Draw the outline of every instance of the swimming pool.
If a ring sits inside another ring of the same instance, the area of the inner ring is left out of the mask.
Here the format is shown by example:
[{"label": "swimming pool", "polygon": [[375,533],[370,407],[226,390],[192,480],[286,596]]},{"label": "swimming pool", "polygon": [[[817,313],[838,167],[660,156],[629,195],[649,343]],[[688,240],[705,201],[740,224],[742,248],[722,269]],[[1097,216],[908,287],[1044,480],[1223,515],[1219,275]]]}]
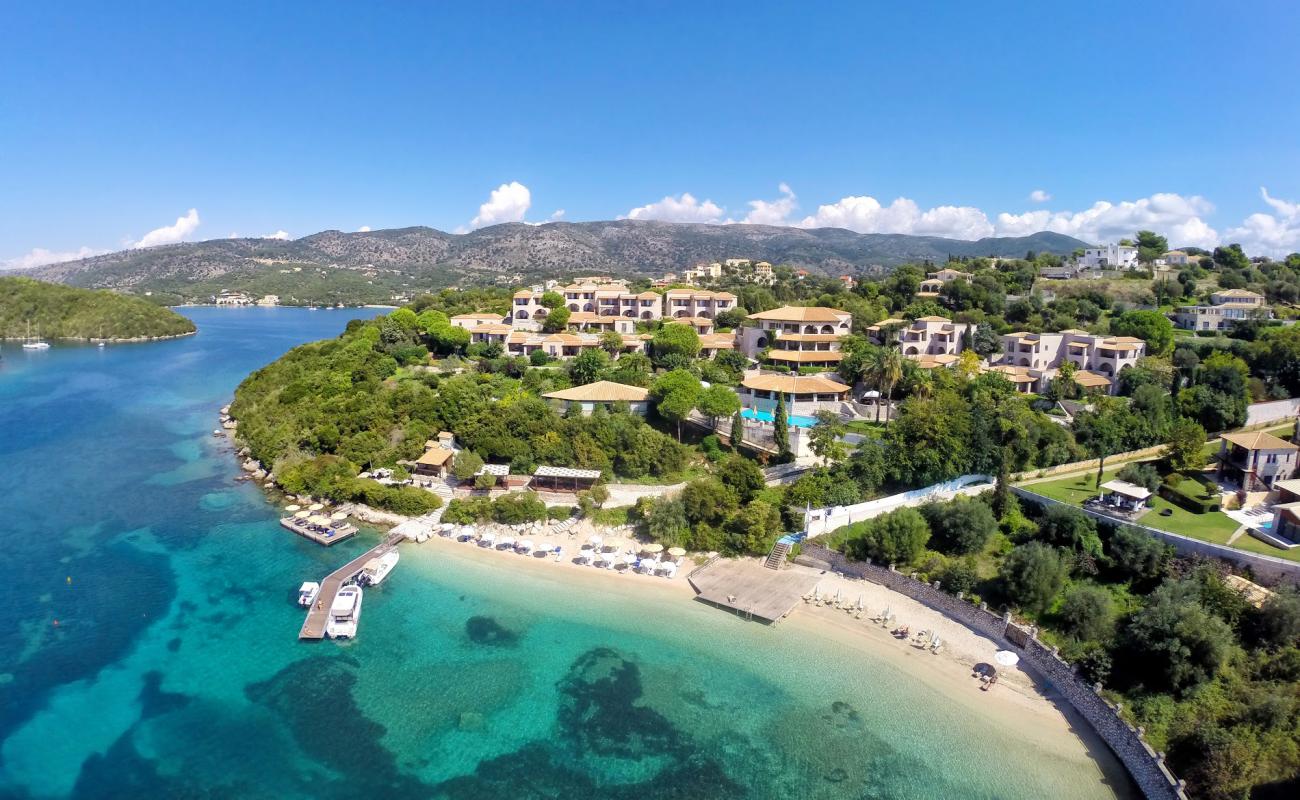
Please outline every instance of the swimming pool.
[{"label": "swimming pool", "polygon": [[[768,423],[774,423],[774,416],[773,412],[746,408],[742,410],[742,416],[747,419],[753,419]],[[807,428],[815,426],[817,422],[816,418],[800,415],[788,415],[787,420],[789,424],[795,427]]]}]

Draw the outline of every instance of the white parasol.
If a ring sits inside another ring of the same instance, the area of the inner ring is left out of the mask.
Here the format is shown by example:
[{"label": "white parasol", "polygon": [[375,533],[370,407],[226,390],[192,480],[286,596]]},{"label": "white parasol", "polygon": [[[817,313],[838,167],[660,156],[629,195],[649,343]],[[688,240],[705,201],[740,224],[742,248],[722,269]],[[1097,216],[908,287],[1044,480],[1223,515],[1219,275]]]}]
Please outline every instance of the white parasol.
[{"label": "white parasol", "polygon": [[314,503],[308,507],[308,510],[313,511],[313,512],[322,510],[324,507],[324,505],[320,503]]},{"label": "white parasol", "polygon": [[672,556],[677,557],[684,556],[687,552],[684,548],[678,547],[672,547],[667,550],[668,554]]},{"label": "white parasol", "polygon": [[285,507],[285,512],[296,512],[301,510],[301,506],[297,504],[291,504]]},{"label": "white parasol", "polygon": [[656,543],[653,543],[646,545],[642,548],[643,552],[652,553],[656,553],[660,552],[664,549],[662,544]]},{"label": "white parasol", "polygon": [[304,519],[311,516],[311,512],[306,510],[300,510],[294,513],[294,517],[300,519]]},{"label": "white parasol", "polygon": [[1005,666],[1015,666],[1021,658],[1016,653],[1002,649],[995,654],[994,659],[998,664]]},{"label": "white parasol", "polygon": [[341,521],[347,518],[347,513],[339,511],[332,514],[330,518],[335,521]]}]

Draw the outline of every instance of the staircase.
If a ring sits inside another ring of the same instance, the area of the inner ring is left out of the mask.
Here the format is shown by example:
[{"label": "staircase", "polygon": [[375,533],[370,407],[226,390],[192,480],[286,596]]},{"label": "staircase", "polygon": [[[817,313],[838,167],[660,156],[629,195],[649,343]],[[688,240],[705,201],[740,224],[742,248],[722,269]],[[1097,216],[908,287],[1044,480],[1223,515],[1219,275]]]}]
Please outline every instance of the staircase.
[{"label": "staircase", "polygon": [[766,560],[764,566],[770,569],[777,570],[781,569],[792,547],[792,543],[783,538],[776,543]]},{"label": "staircase", "polygon": [[435,481],[431,487],[431,491],[442,500],[442,504],[436,509],[422,518],[427,521],[433,526],[439,525],[448,504],[453,498],[453,492],[450,486],[442,481]]}]

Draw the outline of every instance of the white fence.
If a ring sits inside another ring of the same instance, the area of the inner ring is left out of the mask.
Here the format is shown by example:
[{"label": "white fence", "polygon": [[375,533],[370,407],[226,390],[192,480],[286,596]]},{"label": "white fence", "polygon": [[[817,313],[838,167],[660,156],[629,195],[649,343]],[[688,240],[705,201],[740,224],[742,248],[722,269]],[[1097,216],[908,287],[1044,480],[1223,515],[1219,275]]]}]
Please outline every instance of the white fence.
[{"label": "white fence", "polygon": [[849,506],[810,509],[805,512],[804,529],[809,539],[847,525],[869,519],[902,507],[917,506],[933,501],[949,500],[961,495],[972,496],[993,489],[995,478],[987,475],[966,475],[943,483]]}]

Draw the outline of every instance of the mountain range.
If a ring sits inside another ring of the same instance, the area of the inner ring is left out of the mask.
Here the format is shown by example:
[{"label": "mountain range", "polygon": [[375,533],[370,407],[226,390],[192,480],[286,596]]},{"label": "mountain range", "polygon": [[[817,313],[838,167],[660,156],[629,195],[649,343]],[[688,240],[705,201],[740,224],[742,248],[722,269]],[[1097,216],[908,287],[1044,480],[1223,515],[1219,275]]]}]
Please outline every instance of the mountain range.
[{"label": "mountain range", "polygon": [[896,234],[862,234],[838,228],[809,229],[753,225],[718,225],[631,220],[537,224],[505,223],[461,234],[420,227],[345,233],[333,229],[293,240],[234,238],[133,249],[32,269],[30,277],[78,286],[158,293],[183,299],[199,299],[227,288],[325,300],[348,293],[378,296],[471,283],[512,283],[577,274],[660,275],[704,261],[741,257],[797,266],[828,275],[879,272],[905,262],[943,262],[950,256],[1024,257],[1028,251],[1068,254],[1086,243],[1061,234],[1042,232],[1022,237],[985,238],[975,241]]}]

